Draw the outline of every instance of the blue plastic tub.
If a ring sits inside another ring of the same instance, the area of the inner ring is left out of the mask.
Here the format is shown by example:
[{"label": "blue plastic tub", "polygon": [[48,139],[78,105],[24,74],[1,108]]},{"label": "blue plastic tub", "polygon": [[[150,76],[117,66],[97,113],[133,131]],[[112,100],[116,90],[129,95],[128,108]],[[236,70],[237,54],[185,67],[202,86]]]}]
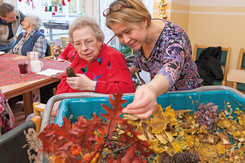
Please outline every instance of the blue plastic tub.
[{"label": "blue plastic tub", "polygon": [[[183,92],[167,93],[162,95],[158,97],[157,101],[163,108],[171,105],[171,108],[175,110],[185,110],[190,109],[196,111],[197,107],[200,103],[205,103],[211,102],[218,106],[219,109],[222,110],[226,107],[226,102],[230,102],[231,107],[234,109],[238,108],[240,104],[241,105],[245,106],[245,98],[239,94],[233,91],[229,90],[217,90],[213,91],[209,91],[187,92]],[[90,98],[84,98],[66,99],[62,100],[56,120],[55,124],[62,125],[63,123],[63,117],[65,116],[71,119],[73,123],[82,115],[87,118],[91,118],[91,114],[95,112],[99,115],[99,113],[106,113],[101,105],[102,103],[108,105],[110,108],[111,106],[109,102],[108,97],[94,97]],[[122,98],[129,101],[123,105],[123,107],[132,102],[134,95],[127,95]]]}]

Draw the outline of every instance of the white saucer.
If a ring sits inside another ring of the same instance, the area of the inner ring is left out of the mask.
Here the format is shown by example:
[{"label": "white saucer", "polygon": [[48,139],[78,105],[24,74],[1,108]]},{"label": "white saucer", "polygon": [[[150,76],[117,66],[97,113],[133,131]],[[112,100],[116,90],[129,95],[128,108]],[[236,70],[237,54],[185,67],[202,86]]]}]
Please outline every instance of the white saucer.
[{"label": "white saucer", "polygon": [[6,52],[0,51],[0,55],[4,54]]}]

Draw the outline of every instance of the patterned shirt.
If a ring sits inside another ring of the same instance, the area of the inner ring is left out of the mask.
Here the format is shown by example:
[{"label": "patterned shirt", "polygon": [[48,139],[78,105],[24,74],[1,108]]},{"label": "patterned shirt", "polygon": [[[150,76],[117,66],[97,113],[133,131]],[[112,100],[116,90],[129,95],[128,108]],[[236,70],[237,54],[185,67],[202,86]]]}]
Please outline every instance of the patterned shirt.
[{"label": "patterned shirt", "polygon": [[164,75],[168,79],[169,83],[169,91],[187,90],[191,89],[196,88],[200,85],[200,79],[195,62],[192,59],[192,52],[190,40],[184,30],[175,24],[165,20],[162,21],[165,21],[165,26],[156,43],[148,59],[143,55],[143,49],[139,49],[137,58],[134,62],[134,66],[150,73],[151,79],[153,79],[155,75],[160,74]]},{"label": "patterned shirt", "polygon": [[[46,41],[44,36],[40,36],[35,43],[32,51],[38,52],[42,55],[40,56],[38,57],[41,58],[45,57],[45,53],[47,49],[47,46]],[[28,41],[28,39],[33,36],[36,31],[37,30],[33,30],[27,37],[28,38],[25,38],[26,32],[23,33],[23,37],[22,38],[9,52],[9,53],[14,54],[22,55],[21,49],[23,48],[23,45],[27,39]]]},{"label": "patterned shirt", "polygon": [[8,103],[1,90],[0,88],[0,136],[10,130],[14,128],[15,122],[13,114],[11,109]]}]

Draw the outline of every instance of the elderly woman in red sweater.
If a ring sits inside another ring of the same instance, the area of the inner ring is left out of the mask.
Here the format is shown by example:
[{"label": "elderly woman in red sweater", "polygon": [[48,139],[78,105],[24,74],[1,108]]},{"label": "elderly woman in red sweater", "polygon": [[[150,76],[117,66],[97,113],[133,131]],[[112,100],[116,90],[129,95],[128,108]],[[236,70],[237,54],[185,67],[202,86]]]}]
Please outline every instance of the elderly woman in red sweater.
[{"label": "elderly woman in red sweater", "polygon": [[[71,67],[75,70],[76,77],[67,77],[65,74],[62,78],[60,83],[57,88],[57,94],[65,93],[80,92],[93,92],[107,94],[115,93],[119,92],[124,93],[131,93],[135,92],[135,87],[124,56],[120,52],[113,48],[108,46],[103,43],[104,39],[104,35],[98,24],[91,18],[84,16],[76,19],[71,25],[69,31],[69,37],[71,43],[77,51],[78,55],[75,56],[72,62]],[[59,102],[54,105],[52,112],[52,116],[56,116],[58,108]]]}]

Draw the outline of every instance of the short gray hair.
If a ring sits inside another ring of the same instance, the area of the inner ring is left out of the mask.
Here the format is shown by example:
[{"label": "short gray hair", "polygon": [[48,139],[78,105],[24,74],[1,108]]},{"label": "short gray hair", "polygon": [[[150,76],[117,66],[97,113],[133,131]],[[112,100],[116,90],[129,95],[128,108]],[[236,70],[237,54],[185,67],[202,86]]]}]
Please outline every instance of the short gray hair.
[{"label": "short gray hair", "polygon": [[14,11],[15,7],[12,5],[8,3],[0,3],[0,16],[2,17],[6,17],[6,14],[11,12]]},{"label": "short gray hair", "polygon": [[68,35],[69,33],[69,39],[72,44],[74,43],[73,38],[73,33],[75,30],[83,28],[88,26],[92,29],[94,33],[96,38],[103,43],[104,41],[104,34],[98,23],[92,18],[87,16],[82,16],[77,18],[76,18],[71,25],[70,24]]},{"label": "short gray hair", "polygon": [[33,25],[34,29],[39,30],[42,25],[42,21],[38,16],[30,15],[26,15],[26,17],[32,25]]}]

